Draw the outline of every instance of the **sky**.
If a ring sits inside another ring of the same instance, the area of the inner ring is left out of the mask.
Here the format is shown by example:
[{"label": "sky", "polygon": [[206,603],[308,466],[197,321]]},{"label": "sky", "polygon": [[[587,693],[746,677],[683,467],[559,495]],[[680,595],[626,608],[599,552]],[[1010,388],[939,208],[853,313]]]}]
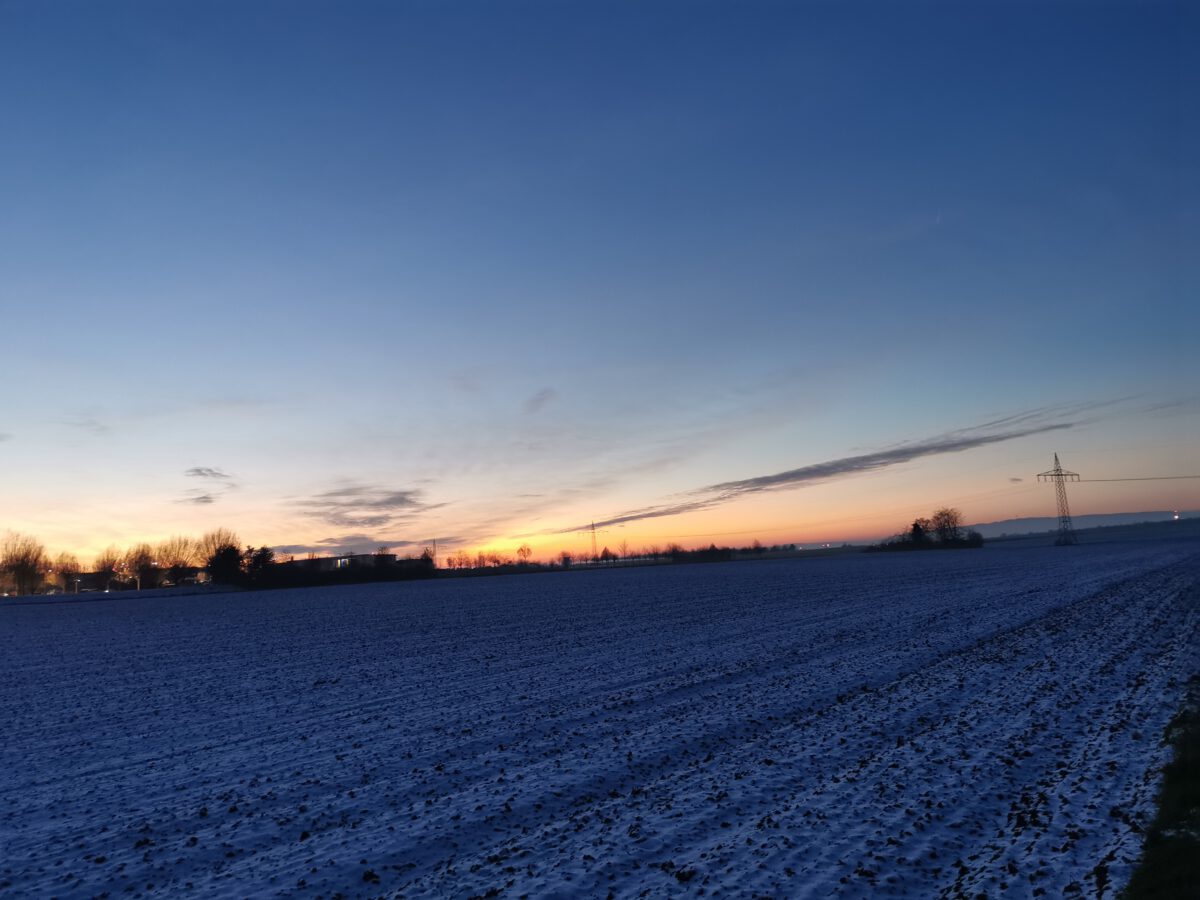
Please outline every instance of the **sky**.
[{"label": "sky", "polygon": [[[1181,3],[257,2],[0,0],[0,525],[79,555],[223,527],[283,553],[453,549],[511,551],[526,542],[538,559],[589,548],[592,522],[603,545],[794,543],[877,539],[946,504],[972,522],[1055,514],[1053,488],[1035,480],[1054,460],[1090,479],[1200,475],[1200,275],[1199,14]],[[1082,482],[1069,493],[1076,514],[1200,508],[1200,479]]]}]

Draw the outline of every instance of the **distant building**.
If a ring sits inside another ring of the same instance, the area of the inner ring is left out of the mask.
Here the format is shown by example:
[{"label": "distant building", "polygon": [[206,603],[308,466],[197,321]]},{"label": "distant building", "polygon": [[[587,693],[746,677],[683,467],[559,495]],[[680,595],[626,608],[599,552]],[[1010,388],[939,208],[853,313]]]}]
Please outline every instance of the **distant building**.
[{"label": "distant building", "polygon": [[294,560],[286,564],[308,571],[323,572],[330,572],[342,570],[368,569],[397,566],[410,561],[398,561],[397,554],[385,553],[373,553],[371,554],[353,554],[329,557],[317,557],[306,559]]}]

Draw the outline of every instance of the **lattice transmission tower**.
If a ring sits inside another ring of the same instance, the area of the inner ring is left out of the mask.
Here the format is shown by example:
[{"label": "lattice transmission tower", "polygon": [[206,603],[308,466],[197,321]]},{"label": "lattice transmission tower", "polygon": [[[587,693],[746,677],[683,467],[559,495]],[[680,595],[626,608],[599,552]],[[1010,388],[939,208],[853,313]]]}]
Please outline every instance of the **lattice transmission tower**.
[{"label": "lattice transmission tower", "polygon": [[1080,481],[1080,474],[1064,470],[1061,465],[1057,453],[1054,453],[1054,466],[1051,470],[1038,474],[1037,478],[1039,482],[1054,482],[1056,490],[1059,524],[1058,535],[1055,545],[1073,545],[1077,543],[1077,538],[1074,531],[1070,514],[1065,485],[1067,481],[1076,482]]}]

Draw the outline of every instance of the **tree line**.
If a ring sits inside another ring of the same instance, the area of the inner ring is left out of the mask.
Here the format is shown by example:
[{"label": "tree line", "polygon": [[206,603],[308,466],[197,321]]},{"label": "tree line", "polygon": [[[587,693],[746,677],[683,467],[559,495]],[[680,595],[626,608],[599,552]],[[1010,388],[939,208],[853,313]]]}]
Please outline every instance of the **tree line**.
[{"label": "tree line", "polygon": [[218,528],[199,537],[173,536],[157,544],[139,543],[124,549],[111,546],[100,552],[87,568],[74,553],[64,552],[52,556],[40,541],[29,535],[9,531],[0,543],[0,576],[5,592],[31,594],[46,589],[74,592],[81,590],[142,589],[197,582],[204,572],[214,580],[229,580],[234,565],[240,573],[249,565],[264,565],[274,560],[270,548],[241,548],[239,537],[230,529]]},{"label": "tree line", "polygon": [[770,553],[794,553],[797,549],[796,543],[767,546],[756,540],[749,546],[735,547],[714,545],[689,550],[677,543],[647,545],[635,550],[626,540],[622,540],[614,551],[607,546],[593,554],[562,550],[546,562],[531,559],[531,548],[524,544],[516,549],[515,554],[496,551],[478,551],[473,554],[463,549],[448,555],[443,560],[444,567],[452,572],[513,571],[568,569],[575,567],[634,565],[655,563],[713,562],[760,556]]},{"label": "tree line", "polygon": [[[9,531],[0,543],[0,592],[30,595],[46,589],[68,593],[98,590],[144,589],[197,583],[204,580],[247,587],[287,587],[432,577],[436,572],[436,561],[428,548],[418,558],[399,560],[382,546],[372,559],[367,554],[351,555],[352,566],[332,571],[307,564],[318,560],[277,560],[272,547],[243,547],[237,533],[221,527],[196,538],[175,535],[157,544],[138,543],[123,550],[113,545],[98,554],[87,569],[72,552],[51,556],[36,537]],[[737,548],[712,546],[689,550],[676,543],[646,546],[635,550],[623,539],[614,551],[608,547],[591,555],[564,550],[546,563],[532,560],[532,549],[524,543],[512,554],[484,550],[473,554],[461,549],[443,559],[445,568],[457,574],[562,569],[575,566],[632,565],[652,563],[715,562],[797,551],[796,544],[765,546],[756,540],[751,545]],[[927,518],[921,516],[902,532],[866,550],[880,551],[967,548],[983,546],[982,534],[964,528],[959,510],[942,507]]]},{"label": "tree line", "polygon": [[[277,559],[272,547],[243,546],[236,532],[221,527],[196,538],[176,535],[156,544],[139,543],[124,549],[112,545],[99,553],[87,567],[73,553],[50,554],[39,540],[26,534],[8,532],[0,542],[0,593],[21,595],[48,592],[71,593],[168,587],[209,582],[251,588],[277,588],[431,577],[436,572],[432,553],[427,550],[418,558],[399,559],[382,546],[375,554],[351,554],[341,558]],[[347,566],[330,568],[329,564],[345,561]]]}]

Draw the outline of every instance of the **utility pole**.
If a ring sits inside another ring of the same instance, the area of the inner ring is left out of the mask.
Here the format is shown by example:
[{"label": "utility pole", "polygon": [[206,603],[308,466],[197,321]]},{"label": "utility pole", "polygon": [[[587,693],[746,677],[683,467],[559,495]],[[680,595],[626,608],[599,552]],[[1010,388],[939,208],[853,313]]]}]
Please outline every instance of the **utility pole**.
[{"label": "utility pole", "polygon": [[1059,546],[1077,544],[1077,539],[1073,527],[1067,499],[1065,483],[1069,481],[1074,482],[1080,481],[1079,474],[1064,470],[1061,466],[1057,453],[1054,453],[1054,466],[1051,470],[1038,474],[1037,478],[1039,482],[1054,482],[1056,490],[1059,525],[1058,534],[1055,544]]}]

